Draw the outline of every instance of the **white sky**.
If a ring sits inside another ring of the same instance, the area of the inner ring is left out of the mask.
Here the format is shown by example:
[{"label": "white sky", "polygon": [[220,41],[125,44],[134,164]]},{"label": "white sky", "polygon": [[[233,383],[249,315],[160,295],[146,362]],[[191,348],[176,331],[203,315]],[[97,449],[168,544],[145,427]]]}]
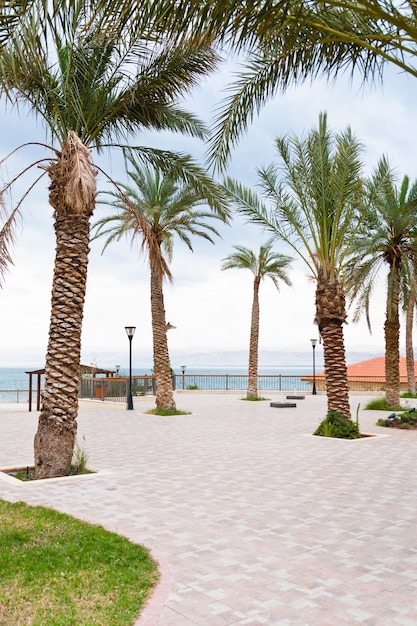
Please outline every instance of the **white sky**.
[{"label": "white sky", "polygon": [[[317,124],[320,111],[327,111],[329,126],[334,130],[344,130],[349,124],[365,148],[363,157],[369,174],[383,153],[387,155],[401,178],[407,173],[413,181],[417,176],[415,149],[417,126],[415,110],[417,82],[390,69],[383,85],[360,87],[342,79],[329,88],[324,81],[292,89],[284,96],[279,95],[265,107],[233,154],[228,173],[248,185],[256,184],[255,168],[274,161],[274,137],[289,132],[301,134]],[[232,245],[240,244],[257,250],[269,235],[262,234],[257,227],[234,220],[232,227],[221,227],[222,237],[215,245],[194,239],[194,255],[180,242],[175,243],[172,269],[175,284],[165,286],[166,319],[177,327],[168,334],[172,365],[176,369],[193,354],[247,350],[252,297],[252,273],[241,270],[220,271],[221,260],[232,252]],[[131,324],[137,327],[133,342],[134,366],[151,365],[151,333],[148,262],[125,242],[113,245],[101,256],[101,241],[92,243],[82,341],[82,363],[113,367],[117,362],[126,367],[128,343],[124,327]],[[43,366],[47,343],[54,250],[54,239],[51,212],[47,199],[47,181],[46,176],[24,204],[24,223],[14,253],[14,265],[7,274],[4,288],[0,293],[0,366]],[[297,264],[291,274],[293,288],[283,286],[278,293],[270,280],[263,281],[260,292],[261,317],[260,350],[307,352],[311,350],[310,339],[318,335],[314,323],[314,285],[308,278],[304,266]],[[385,287],[382,279],[372,306],[373,335],[369,334],[365,322],[345,327],[346,351],[366,351],[383,353],[383,328],[385,304]],[[0,150],[2,157],[25,141],[45,139],[32,118],[7,111],[2,114]],[[230,78],[224,68],[197,90],[187,106],[209,123],[214,109],[224,96],[222,90]],[[186,137],[149,134],[138,137],[137,143],[189,152],[196,158],[203,160],[204,146]],[[3,170],[3,181],[34,160],[48,154],[32,147],[20,151]],[[116,179],[125,181],[120,156],[113,152],[111,157],[101,162]],[[206,356],[201,364],[223,366],[222,358]],[[24,188],[23,183],[15,189],[14,200]],[[97,219],[103,209],[99,206],[94,214]]]}]

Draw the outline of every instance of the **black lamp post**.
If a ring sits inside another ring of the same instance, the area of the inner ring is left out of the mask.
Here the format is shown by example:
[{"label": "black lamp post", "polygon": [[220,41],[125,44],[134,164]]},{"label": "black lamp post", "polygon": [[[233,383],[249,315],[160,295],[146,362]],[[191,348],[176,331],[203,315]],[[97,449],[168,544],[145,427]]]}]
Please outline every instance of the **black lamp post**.
[{"label": "black lamp post", "polygon": [[129,386],[127,396],[127,410],[134,410],[133,404],[132,387],[132,341],[136,328],[132,326],[126,326],[125,328],[129,341]]},{"label": "black lamp post", "polygon": [[313,351],[313,382],[312,395],[316,395],[317,393],[316,389],[315,370],[315,350],[317,343],[317,339],[311,339],[311,343]]},{"label": "black lamp post", "polygon": [[182,388],[184,391],[185,387],[185,380],[184,375],[185,377],[186,366],[184,365],[181,366],[182,378]]}]

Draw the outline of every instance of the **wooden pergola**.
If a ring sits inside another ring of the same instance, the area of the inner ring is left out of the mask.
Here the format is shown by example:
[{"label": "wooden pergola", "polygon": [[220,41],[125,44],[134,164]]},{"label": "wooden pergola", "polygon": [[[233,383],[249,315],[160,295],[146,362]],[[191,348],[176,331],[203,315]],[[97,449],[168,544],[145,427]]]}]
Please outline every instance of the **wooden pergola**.
[{"label": "wooden pergola", "polygon": [[[33,382],[33,378],[35,375],[37,379],[36,390],[36,410],[39,411],[41,403],[41,376],[45,373],[45,369],[38,370],[24,372],[29,375],[29,406],[28,410],[32,412],[32,400]],[[81,375],[89,374],[93,377],[101,375],[108,377],[112,377],[117,375],[116,371],[104,369],[92,365],[88,366],[84,365],[80,365]]]}]

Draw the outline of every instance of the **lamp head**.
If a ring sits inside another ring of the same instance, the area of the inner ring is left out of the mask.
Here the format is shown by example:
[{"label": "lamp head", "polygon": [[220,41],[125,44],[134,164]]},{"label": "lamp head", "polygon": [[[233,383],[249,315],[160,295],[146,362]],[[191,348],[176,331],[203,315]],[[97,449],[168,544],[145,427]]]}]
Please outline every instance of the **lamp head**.
[{"label": "lamp head", "polygon": [[128,339],[133,338],[134,332],[135,334],[136,327],[132,326],[126,326],[125,328],[127,335],[130,338]]},{"label": "lamp head", "polygon": [[311,344],[314,350],[315,346],[316,348],[317,343],[317,339],[311,339]]}]

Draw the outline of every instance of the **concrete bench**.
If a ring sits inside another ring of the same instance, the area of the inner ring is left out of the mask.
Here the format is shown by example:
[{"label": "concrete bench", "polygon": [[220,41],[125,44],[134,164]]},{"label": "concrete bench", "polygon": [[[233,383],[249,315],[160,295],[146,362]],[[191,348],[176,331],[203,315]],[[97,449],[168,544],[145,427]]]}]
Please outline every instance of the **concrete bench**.
[{"label": "concrete bench", "polygon": [[287,395],[286,398],[288,400],[301,400],[305,399],[305,395]]},{"label": "concrete bench", "polygon": [[293,408],[297,406],[296,403],[288,402],[270,402],[270,407],[279,408]]}]

